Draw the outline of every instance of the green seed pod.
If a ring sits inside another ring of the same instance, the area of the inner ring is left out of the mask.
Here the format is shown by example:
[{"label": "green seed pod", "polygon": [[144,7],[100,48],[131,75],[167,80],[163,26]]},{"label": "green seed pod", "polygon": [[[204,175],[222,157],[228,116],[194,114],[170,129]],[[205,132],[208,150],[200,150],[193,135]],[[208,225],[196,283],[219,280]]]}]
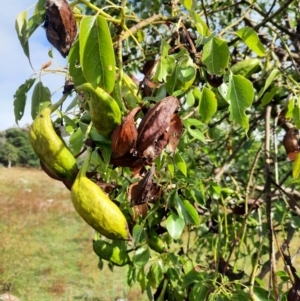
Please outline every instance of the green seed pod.
[{"label": "green seed pod", "polygon": [[30,128],[29,135],[30,142],[36,155],[39,157],[42,162],[51,173],[61,180],[74,181],[78,172],[76,160],[66,145],[63,139],[56,134],[51,117],[51,113],[57,109],[57,108],[67,96],[66,94],[58,103],[44,109],[37,115]]},{"label": "green seed pod", "polygon": [[86,93],[87,100],[89,105],[90,113],[92,122],[98,133],[109,138],[115,128],[121,123],[121,112],[119,107],[116,101],[107,93],[102,89],[98,86],[95,90],[90,83],[86,83],[76,87],[77,92],[81,92],[82,91]]},{"label": "green seed pod", "polygon": [[105,241],[101,240],[94,240],[93,243],[93,249],[96,254],[102,259],[106,260],[118,266],[124,266],[128,264],[131,264],[131,261],[126,251],[122,250],[117,246],[115,246]]}]

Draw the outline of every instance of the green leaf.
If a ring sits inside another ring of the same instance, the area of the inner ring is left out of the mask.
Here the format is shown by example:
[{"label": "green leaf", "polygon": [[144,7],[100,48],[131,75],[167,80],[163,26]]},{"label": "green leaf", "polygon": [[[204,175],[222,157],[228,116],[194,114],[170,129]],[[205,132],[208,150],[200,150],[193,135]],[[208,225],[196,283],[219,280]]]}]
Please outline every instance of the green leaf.
[{"label": "green leaf", "polygon": [[69,145],[70,149],[74,155],[76,155],[81,151],[83,144],[84,136],[80,128],[76,129],[78,130],[74,130],[70,137],[69,141]]},{"label": "green leaf", "polygon": [[80,63],[80,55],[79,44],[79,40],[76,40],[71,49],[68,56],[69,66],[69,70],[70,76],[71,76],[75,86],[78,86],[82,84],[87,82],[87,81],[83,73],[82,67]]},{"label": "green leaf", "polygon": [[142,226],[137,224],[136,224],[133,229],[133,233],[132,233],[134,241],[134,245],[136,246],[140,244],[142,242],[146,240],[146,236],[145,231],[144,231]]},{"label": "green leaf", "polygon": [[160,52],[161,50],[161,56],[159,61],[158,64],[154,78],[154,80],[156,80],[160,82],[165,81],[166,83],[167,79],[167,76],[171,75],[175,69],[175,59],[173,56],[169,56],[168,53],[171,47],[170,46],[165,40],[162,40],[161,43]]},{"label": "green leaf", "polygon": [[268,77],[263,88],[262,88],[258,94],[257,99],[259,99],[268,88],[273,82],[276,77],[280,74],[280,71],[277,69],[273,69],[269,76]]},{"label": "green leaf", "polygon": [[266,55],[266,51],[264,46],[261,42],[257,34],[252,28],[248,27],[244,27],[236,32],[236,33],[244,42],[247,46],[259,56],[261,56],[261,57]]},{"label": "green leaf", "polygon": [[15,120],[17,124],[22,118],[24,114],[28,91],[30,90],[34,83],[36,79],[37,78],[34,78],[26,80],[26,82],[20,86],[19,87],[14,95],[14,108]]},{"label": "green leaf", "polygon": [[34,32],[45,20],[45,0],[39,0],[35,7],[33,14],[28,20],[27,25],[27,38],[29,38]]},{"label": "green leaf", "polygon": [[30,37],[37,28],[44,22],[45,18],[45,8],[44,6],[45,0],[39,0],[35,7],[34,11],[32,15],[28,20],[27,17],[27,10],[20,13],[17,16],[15,24],[15,28],[17,33],[18,38],[25,54],[31,65],[29,47],[28,41]]},{"label": "green leaf", "polygon": [[202,60],[204,65],[206,66],[209,73],[216,75],[221,75],[225,73],[225,69],[228,67],[229,57],[229,50],[228,46],[226,42],[214,36],[204,45]]},{"label": "green leaf", "polygon": [[30,62],[30,60],[29,49],[27,33],[27,10],[18,14],[16,19],[15,26],[15,27],[19,40],[24,52]]},{"label": "green leaf", "polygon": [[208,123],[217,110],[217,100],[215,94],[209,89],[205,87],[204,87],[202,91],[199,106],[199,112],[202,117],[204,122],[207,123]]},{"label": "green leaf", "polygon": [[196,209],[194,207],[189,201],[185,200],[183,200],[182,203],[185,209],[185,214],[184,214],[186,222],[192,225],[199,225],[200,223],[200,219]]},{"label": "green leaf", "polygon": [[226,97],[226,99],[231,102],[229,107],[230,111],[230,119],[244,128],[248,131],[249,125],[248,118],[245,113],[246,109],[252,104],[254,96],[254,92],[252,84],[249,80],[240,75],[233,75],[231,72],[229,79],[228,91]]},{"label": "green leaf", "polygon": [[161,264],[154,262],[155,263],[151,264],[149,271],[147,275],[147,279],[149,284],[150,284],[153,289],[157,288],[163,279],[163,270]]},{"label": "green leaf", "polygon": [[179,216],[174,213],[171,213],[167,219],[166,222],[166,227],[171,237],[176,240],[180,238],[181,235],[185,225],[184,219],[180,218]]},{"label": "green leaf", "polygon": [[211,34],[209,28],[208,29],[207,25],[198,14],[195,10],[191,10],[189,13],[195,24],[197,30],[200,35],[206,37],[210,35]]},{"label": "green leaf", "polygon": [[79,41],[80,61],[85,78],[95,87],[99,86],[104,89],[107,93],[111,93],[113,91],[115,82],[115,59],[114,50],[108,25],[106,19],[99,15],[97,16],[87,16],[83,18],[80,24]]},{"label": "green leaf", "polygon": [[136,251],[134,256],[133,257],[133,261],[136,266],[141,267],[148,263],[148,262],[150,258],[150,254],[149,249],[145,247],[141,247]]},{"label": "green leaf", "polygon": [[187,167],[185,162],[181,155],[177,152],[174,156],[174,161],[176,165],[181,172],[184,176],[187,176]]},{"label": "green leaf", "polygon": [[294,179],[298,179],[300,174],[300,157],[299,152],[297,156],[297,157],[293,164],[293,177]]},{"label": "green leaf", "polygon": [[297,129],[300,129],[300,96],[298,96],[298,98],[293,110],[293,120],[295,125]]},{"label": "green leaf", "polygon": [[265,93],[263,96],[261,100],[261,103],[259,107],[262,108],[272,101],[274,97],[278,92],[279,90],[280,92],[280,88],[278,87],[273,87],[271,90],[271,91]]},{"label": "green leaf", "polygon": [[181,0],[182,3],[187,10],[190,10],[195,7],[195,3],[194,0]]},{"label": "green leaf", "polygon": [[203,123],[200,121],[196,119],[192,118],[187,118],[189,119],[184,120],[184,124],[188,131],[188,132],[193,138],[197,139],[206,144],[206,138],[198,128],[202,128],[203,127]]},{"label": "green leaf", "polygon": [[184,218],[186,224],[195,225],[199,225],[200,223],[200,219],[196,210],[187,200],[181,200],[177,193],[174,196],[175,201],[176,205],[176,208],[180,217],[183,218]]},{"label": "green leaf", "polygon": [[35,86],[32,94],[31,111],[31,116],[33,120],[34,120],[37,115],[45,108],[49,106],[51,103],[51,93],[48,87],[43,86],[43,82],[38,82]]},{"label": "green leaf", "polygon": [[190,107],[194,106],[195,102],[195,97],[192,89],[190,89],[188,93],[186,95],[186,104]]}]

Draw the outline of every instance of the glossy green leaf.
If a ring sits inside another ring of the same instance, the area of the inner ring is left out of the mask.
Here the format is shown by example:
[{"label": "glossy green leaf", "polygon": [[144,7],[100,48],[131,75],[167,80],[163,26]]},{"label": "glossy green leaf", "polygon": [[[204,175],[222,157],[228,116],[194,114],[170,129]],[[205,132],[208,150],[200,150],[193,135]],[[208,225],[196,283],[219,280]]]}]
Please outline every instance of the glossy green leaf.
[{"label": "glossy green leaf", "polygon": [[259,56],[261,56],[261,57],[266,55],[266,51],[264,46],[261,42],[257,34],[252,28],[248,27],[244,27],[236,32],[236,33],[244,42],[247,46]]},{"label": "glossy green leaf", "polygon": [[273,69],[272,71],[265,82],[265,84],[263,88],[262,88],[258,94],[257,99],[259,99],[264,93],[273,82],[276,77],[280,74],[280,71],[277,69]]},{"label": "glossy green leaf", "polygon": [[207,123],[209,122],[212,116],[216,113],[217,109],[217,100],[215,94],[209,89],[205,87],[204,87],[202,91],[199,106],[199,112],[202,117],[204,122]]},{"label": "glossy green leaf", "polygon": [[247,78],[250,78],[252,74],[253,74],[258,71],[260,62],[260,59],[256,58],[251,58],[238,62],[231,67],[230,69],[234,75],[241,75]]},{"label": "glossy green leaf", "polygon": [[200,219],[196,209],[195,208],[189,201],[185,200],[182,201],[182,202],[186,212],[185,215],[185,219],[187,223],[194,225],[199,225],[200,223]]},{"label": "glossy green leaf", "polygon": [[142,247],[137,250],[136,251],[134,256],[133,257],[133,261],[136,266],[141,267],[147,264],[150,258],[150,253],[148,248],[146,247]]},{"label": "glossy green leaf", "polygon": [[162,40],[160,49],[161,55],[160,59],[158,63],[154,79],[160,82],[165,81],[166,83],[167,79],[168,78],[166,77],[171,75],[175,69],[176,64],[175,63],[175,59],[172,55],[170,57],[168,53],[171,47],[170,46],[165,40]]},{"label": "glossy green leaf", "polygon": [[186,224],[195,225],[199,225],[200,223],[200,219],[198,214],[195,208],[186,200],[181,200],[181,199],[176,192],[174,199],[175,197],[176,208],[180,217],[183,218],[184,218]]},{"label": "glossy green leaf", "polygon": [[35,7],[34,11],[32,15],[28,20],[27,25],[27,29],[28,35],[27,33],[27,38],[29,38],[34,32],[45,20],[45,0],[39,0]]},{"label": "glossy green leaf", "polygon": [[176,240],[180,238],[181,235],[185,225],[184,219],[180,218],[179,216],[174,213],[171,213],[167,219],[166,223],[166,227],[171,237]]},{"label": "glossy green leaf", "polygon": [[198,13],[194,10],[192,10],[191,12],[190,10],[190,15],[192,19],[193,19],[197,30],[200,35],[206,37],[210,35],[211,34],[209,29],[207,25],[202,19]]},{"label": "glossy green leaf", "polygon": [[34,120],[37,115],[45,108],[49,106],[51,103],[51,93],[48,87],[43,86],[43,82],[38,82],[35,86],[32,94],[31,109],[31,116],[33,120]]},{"label": "glossy green leaf", "polygon": [[177,152],[174,156],[174,160],[175,164],[177,167],[181,172],[184,176],[187,176],[187,167],[185,162],[181,155]]},{"label": "glossy green leaf", "polygon": [[187,129],[189,134],[194,138],[197,139],[206,144],[206,139],[204,135],[202,133],[200,129],[202,129],[203,125],[203,123],[199,120],[193,118],[189,118],[185,120],[184,119],[184,124]]},{"label": "glossy green leaf", "polygon": [[298,96],[298,98],[293,110],[293,120],[295,125],[297,129],[300,129],[300,96]]},{"label": "glossy green leaf", "polygon": [[69,66],[69,70],[70,76],[71,76],[75,86],[78,86],[82,84],[87,82],[87,80],[84,75],[83,72],[82,67],[80,63],[80,52],[79,48],[80,48],[79,44],[79,40],[76,40],[71,49],[68,56]]},{"label": "glossy green leaf", "polygon": [[195,8],[195,5],[194,0],[181,0],[181,2],[187,10],[191,10],[194,6]]},{"label": "glossy green leaf", "polygon": [[79,41],[80,62],[85,78],[95,87],[99,86],[104,89],[107,93],[111,93],[113,91],[115,82],[115,59],[114,50],[108,25],[106,19],[98,15],[96,16],[87,16],[83,18],[80,24]]},{"label": "glossy green leaf", "polygon": [[44,7],[45,0],[39,0],[35,7],[34,11],[32,15],[28,20],[27,17],[27,10],[22,12],[18,14],[15,23],[15,27],[17,34],[19,40],[24,52],[30,63],[31,65],[30,58],[29,45],[28,41],[30,37],[37,28],[44,22],[45,18],[45,5]]},{"label": "glossy green leaf", "polygon": [[84,136],[80,128],[76,129],[78,130],[74,130],[70,137],[69,142],[69,147],[73,154],[76,155],[81,151],[83,144]]},{"label": "glossy green leaf", "polygon": [[27,33],[27,11],[20,12],[17,16],[15,24],[15,27],[19,40],[24,52],[30,62],[30,60],[29,49]]},{"label": "glossy green leaf", "polygon": [[203,63],[207,68],[208,72],[215,75],[221,75],[225,73],[225,68],[229,67],[228,66],[229,58],[229,50],[228,46],[226,42],[220,39],[215,36],[213,36],[204,46],[202,59]]},{"label": "glossy green leaf", "polygon": [[261,100],[260,108],[264,107],[265,106],[272,101],[275,95],[277,94],[280,89],[279,87],[273,87],[271,90],[271,91],[264,93],[264,94]]},{"label": "glossy green leaf", "polygon": [[132,235],[133,235],[134,242],[135,246],[139,245],[142,242],[146,240],[146,235],[144,230],[142,226],[137,224],[136,224],[133,229]]},{"label": "glossy green leaf", "polygon": [[298,153],[296,160],[293,163],[293,169],[292,174],[293,172],[293,177],[294,179],[298,179],[300,174],[300,155],[299,155],[300,153]]},{"label": "glossy green leaf", "polygon": [[195,102],[195,97],[192,89],[190,89],[188,93],[186,95],[186,104],[190,107],[194,106]]},{"label": "glossy green leaf", "polygon": [[27,96],[28,91],[30,90],[34,83],[36,79],[37,78],[34,78],[26,80],[26,82],[20,86],[19,87],[14,95],[14,110],[15,120],[17,124],[22,118],[24,114],[26,104]]},{"label": "glossy green leaf", "polygon": [[230,103],[229,109],[230,111],[230,119],[244,128],[248,131],[249,125],[248,118],[245,113],[246,109],[252,104],[254,96],[254,92],[252,84],[249,80],[240,75],[233,75],[231,72],[229,79],[228,91],[226,97],[226,98]]}]

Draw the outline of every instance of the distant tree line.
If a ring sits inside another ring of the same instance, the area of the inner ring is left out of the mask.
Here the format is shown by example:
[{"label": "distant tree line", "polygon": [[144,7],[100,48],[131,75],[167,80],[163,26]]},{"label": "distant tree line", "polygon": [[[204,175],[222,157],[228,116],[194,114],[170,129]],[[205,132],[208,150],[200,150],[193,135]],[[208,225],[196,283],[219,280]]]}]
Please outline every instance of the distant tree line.
[{"label": "distant tree line", "polygon": [[1,164],[9,168],[12,166],[37,167],[39,166],[39,160],[33,151],[29,141],[28,134],[28,128],[10,128],[6,130],[1,132],[0,133],[0,164]]}]

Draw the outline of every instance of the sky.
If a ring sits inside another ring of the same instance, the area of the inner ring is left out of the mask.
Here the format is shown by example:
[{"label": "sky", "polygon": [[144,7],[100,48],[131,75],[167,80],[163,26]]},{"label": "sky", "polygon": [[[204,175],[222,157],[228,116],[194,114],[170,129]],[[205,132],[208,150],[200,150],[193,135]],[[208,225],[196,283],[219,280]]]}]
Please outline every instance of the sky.
[{"label": "sky", "polygon": [[[28,61],[19,42],[15,29],[15,21],[17,14],[35,5],[38,0],[11,0],[5,2],[5,9],[0,9],[0,40],[2,44],[0,48],[0,132],[13,126],[17,126],[14,115],[13,97],[18,87],[25,82],[28,78],[34,74],[38,77],[41,66],[51,60],[52,64],[49,68],[53,69],[57,68],[56,64],[62,68],[67,65],[67,60],[63,58],[56,50],[53,50],[54,60],[48,56],[48,52],[51,46],[46,37],[45,30],[40,26],[31,37],[29,41],[30,55],[34,71],[30,66]],[[52,94],[64,85],[64,77],[56,75],[46,75],[42,77],[44,86],[48,86]],[[27,96],[27,100],[25,112],[23,117],[19,123],[21,127],[31,123],[32,121],[30,110],[31,98],[31,91]],[[52,101],[58,100],[61,96],[61,89],[53,97]],[[32,12],[32,8],[28,13]]]}]

